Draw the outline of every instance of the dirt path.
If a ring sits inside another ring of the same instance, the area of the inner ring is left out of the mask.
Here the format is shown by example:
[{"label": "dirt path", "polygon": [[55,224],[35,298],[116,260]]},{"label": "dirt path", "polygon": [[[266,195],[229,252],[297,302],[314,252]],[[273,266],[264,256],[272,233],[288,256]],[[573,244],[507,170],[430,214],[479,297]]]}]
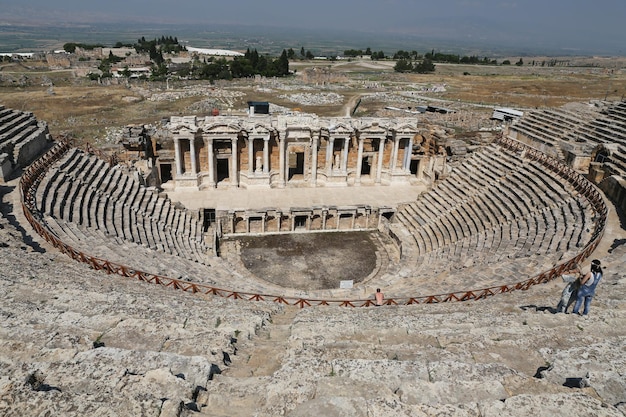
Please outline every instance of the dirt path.
[{"label": "dirt path", "polygon": [[357,102],[357,101],[363,96],[359,94],[354,96],[350,98],[346,104],[343,107],[341,112],[343,117],[350,117],[353,109]]}]

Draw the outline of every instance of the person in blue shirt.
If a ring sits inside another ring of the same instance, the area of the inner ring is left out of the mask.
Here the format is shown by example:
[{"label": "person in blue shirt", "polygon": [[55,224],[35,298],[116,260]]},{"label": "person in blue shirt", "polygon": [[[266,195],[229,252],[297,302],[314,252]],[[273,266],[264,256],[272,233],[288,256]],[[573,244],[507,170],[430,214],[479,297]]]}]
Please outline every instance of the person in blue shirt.
[{"label": "person in blue shirt", "polygon": [[588,314],[590,305],[594,295],[595,295],[595,290],[597,286],[602,278],[602,273],[601,262],[595,258],[591,264],[591,270],[583,277],[577,294],[577,299],[574,308],[573,313],[578,314],[584,302],[584,308],[582,314],[584,316]]}]

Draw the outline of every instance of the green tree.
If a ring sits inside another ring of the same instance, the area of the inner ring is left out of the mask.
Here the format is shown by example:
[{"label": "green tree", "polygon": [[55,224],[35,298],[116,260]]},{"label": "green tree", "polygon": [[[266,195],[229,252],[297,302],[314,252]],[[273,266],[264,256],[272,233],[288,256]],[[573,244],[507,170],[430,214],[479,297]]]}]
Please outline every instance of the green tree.
[{"label": "green tree", "polygon": [[393,56],[394,61],[395,60],[404,59],[410,59],[411,56],[409,52],[407,51],[402,50],[398,50]]},{"label": "green tree", "polygon": [[519,61],[517,61],[515,65],[519,66],[523,66],[524,64],[523,60],[524,59],[520,58]]},{"label": "green tree", "polygon": [[130,78],[131,74],[131,72],[128,67],[127,64],[122,71],[119,73],[123,76],[127,78]]},{"label": "green tree", "polygon": [[112,77],[111,68],[111,64],[108,60],[104,59],[106,60],[102,60],[98,68],[102,73],[101,77],[104,78],[108,78]]},{"label": "green tree", "polygon": [[371,57],[371,60],[376,60],[385,59],[385,55],[383,51],[378,51],[380,52],[373,52],[370,57]]},{"label": "green tree", "polygon": [[279,76],[289,75],[289,65],[288,52],[285,50],[283,50],[281,55],[279,59],[278,60],[277,71]]},{"label": "green tree", "polygon": [[435,71],[435,66],[431,60],[427,58],[424,58],[420,63],[415,65],[413,69],[414,72],[421,73],[430,73]]},{"label": "green tree", "polygon": [[363,51],[362,50],[350,49],[344,51],[344,56],[353,57],[355,57],[363,55]]},{"label": "green tree", "polygon": [[164,80],[168,74],[168,70],[166,65],[162,62],[163,63],[153,65],[151,69],[151,72],[150,79],[155,81],[158,80]]},{"label": "green tree", "polygon": [[248,77],[254,74],[254,70],[251,64],[249,59],[244,58],[240,57],[236,57],[230,64],[230,69],[231,73],[234,78],[243,78]]},{"label": "green tree", "polygon": [[413,70],[413,66],[410,60],[406,59],[399,59],[396,63],[394,67],[394,71],[397,72],[410,72]]},{"label": "green tree", "polygon": [[76,49],[77,45],[76,43],[66,43],[63,45],[63,49],[67,52],[70,53],[74,53]]}]

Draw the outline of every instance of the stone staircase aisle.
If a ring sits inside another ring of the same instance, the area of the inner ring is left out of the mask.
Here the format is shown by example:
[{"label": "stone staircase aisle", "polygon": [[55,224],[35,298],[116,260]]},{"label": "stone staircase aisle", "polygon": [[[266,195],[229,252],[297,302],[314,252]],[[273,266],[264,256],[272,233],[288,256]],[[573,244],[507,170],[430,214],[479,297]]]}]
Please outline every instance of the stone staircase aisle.
[{"label": "stone staircase aisle", "polygon": [[242,348],[243,353],[247,353],[247,357],[246,362],[235,362],[227,376],[236,377],[255,376],[259,377],[264,376],[271,376],[274,372],[280,368],[284,356],[287,350],[293,322],[293,320],[300,309],[297,307],[290,306],[284,308],[281,314],[275,314],[272,318],[271,326],[261,329],[256,339],[249,352],[245,352],[249,349]]},{"label": "stone staircase aisle", "polygon": [[213,383],[208,385],[206,391],[199,394],[197,403],[202,415],[207,415],[215,417],[225,417],[248,416],[253,415],[254,411],[267,405],[267,392],[266,388],[275,372],[281,368],[284,358],[288,353],[293,322],[300,309],[292,306],[285,306],[281,311],[271,315],[271,323],[258,329],[256,335],[250,336],[245,341],[239,336],[236,344],[237,348],[233,353],[229,354],[231,362],[228,366],[223,362],[222,373],[214,376]]}]

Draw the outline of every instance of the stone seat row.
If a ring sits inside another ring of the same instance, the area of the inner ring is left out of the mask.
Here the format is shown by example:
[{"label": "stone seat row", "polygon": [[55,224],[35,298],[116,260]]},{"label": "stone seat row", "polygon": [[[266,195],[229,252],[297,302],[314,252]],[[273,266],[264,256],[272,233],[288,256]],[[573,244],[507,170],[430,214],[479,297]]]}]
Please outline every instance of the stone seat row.
[{"label": "stone seat row", "polygon": [[[212,363],[224,369],[222,351],[233,352],[232,337],[239,334],[241,339],[252,337],[281,306],[271,303],[237,303],[218,297],[184,296],[178,291],[140,284],[135,281],[105,276],[78,263],[61,260],[60,265],[52,266],[41,259],[41,254],[10,249],[3,251],[4,265],[8,265],[10,260],[33,270],[28,284],[16,285],[16,280],[25,276],[0,274],[5,303],[10,302],[11,314],[3,314],[0,338],[3,388],[11,381],[23,382],[27,374],[37,368],[46,378],[46,383],[53,387],[53,399],[49,392],[30,390],[20,397],[20,390],[14,390],[10,406],[2,405],[3,415],[55,414],[72,415],[97,414],[106,407],[107,413],[128,414],[130,410],[145,410],[148,414],[164,401],[157,397],[164,392],[170,398],[181,391],[182,383],[189,398],[197,387],[206,385]],[[141,390],[136,389],[138,375],[153,375],[157,369],[169,369],[161,384],[149,379]],[[139,401],[150,406],[133,408]],[[109,405],[106,398],[116,398]],[[33,320],[33,310],[38,316]],[[32,267],[43,264],[42,268]]]},{"label": "stone seat row", "polygon": [[545,134],[544,139],[549,140],[553,137],[561,138],[570,132],[574,132],[578,130],[581,125],[585,122],[584,116],[580,114],[576,114],[560,109],[544,109],[530,112],[525,116],[512,125],[512,128],[537,128],[541,127],[540,131]]},{"label": "stone seat row", "polygon": [[36,194],[39,210],[55,217],[75,222],[102,230],[106,234],[142,244],[154,249],[173,253],[198,262],[206,262],[208,248],[204,245],[201,224],[188,210],[175,208],[169,200],[160,197],[155,193],[144,188],[118,167],[110,168],[104,161],[77,150],[72,150],[58,165],[58,169],[54,170],[46,176],[40,185]]},{"label": "stone seat row", "polygon": [[[125,239],[145,244],[164,233],[158,232],[165,232],[165,237],[161,237],[160,241],[167,244],[161,246],[178,252],[182,256],[194,259],[188,252],[188,246],[189,237],[186,230],[193,230],[190,223],[191,218],[186,211],[174,210],[169,202],[163,199],[157,199],[155,194],[144,190],[127,175],[123,175],[119,169],[115,169],[112,178],[114,183],[122,184],[117,188],[122,191],[120,195],[114,189],[109,193],[105,190],[104,194],[96,195],[97,200],[94,204],[97,210],[95,227],[99,227],[116,235],[121,236]],[[130,196],[136,196],[139,191],[143,191],[143,197],[148,196],[148,206],[143,208],[147,210],[150,204],[169,210],[166,216],[161,210],[160,215],[146,216],[146,211],[142,210],[142,207],[129,202]],[[89,198],[87,214],[94,212],[91,208],[93,199]],[[164,223],[157,224],[158,218],[164,218]],[[180,222],[183,217],[187,220],[182,226]],[[94,197],[94,192],[89,192],[90,197]],[[176,238],[173,242],[169,241],[172,236]],[[112,225],[113,231],[108,230]],[[148,245],[154,247],[155,243]],[[106,179],[109,174],[105,174]],[[146,230],[147,226],[151,230]]]},{"label": "stone seat row", "polygon": [[577,132],[577,140],[583,140],[588,143],[594,145],[608,143],[614,143],[620,136],[613,134],[608,134],[603,131],[603,129],[598,129],[593,125],[583,125]]},{"label": "stone seat row", "polygon": [[578,124],[565,123],[560,119],[556,117],[540,111],[532,112],[526,117],[519,119],[513,126],[517,128],[523,127],[526,128],[535,129],[548,136],[563,136],[568,132],[576,130]]},{"label": "stone seat row", "polygon": [[579,139],[580,132],[584,130],[586,126],[594,122],[600,115],[595,116],[582,113],[573,113],[563,109],[544,109],[530,112],[524,117],[516,121],[510,128],[514,131],[518,131],[529,136],[533,139],[545,143],[553,143],[559,139],[567,140],[570,137]]},{"label": "stone seat row", "polygon": [[626,122],[617,122],[616,120],[603,117],[595,120],[591,123],[591,127],[595,128],[599,132],[607,137],[615,137],[615,140],[619,142],[624,142],[626,135]]},{"label": "stone seat row", "polygon": [[[619,372],[615,372],[619,337],[608,335],[610,348],[602,349],[603,341],[590,342],[589,337],[574,333],[565,341],[551,337],[555,330],[548,325],[543,329],[529,328],[528,321],[519,319],[519,310],[512,308],[527,300],[511,293],[500,305],[469,309],[461,303],[444,303],[426,308],[411,306],[394,308],[354,309],[347,312],[328,309],[305,309],[299,312],[291,327],[291,341],[299,341],[274,378],[281,388],[274,388],[284,404],[296,394],[309,393],[317,398],[322,390],[319,386],[331,369],[351,391],[362,397],[383,396],[385,392],[397,393],[398,399],[393,402],[393,414],[420,415],[520,415],[520,409],[535,401],[540,404],[523,410],[549,410],[545,415],[558,415],[564,404],[572,404],[571,391],[562,382],[571,374],[584,374],[590,360],[579,353],[587,346],[602,359],[597,371],[613,386],[623,387]],[[211,404],[219,404],[219,398],[226,395],[259,398],[258,403],[262,405],[267,394],[265,386],[249,383],[245,387],[234,378],[219,377],[218,382],[208,387]],[[541,360],[552,365],[541,377],[546,379],[537,383],[537,364]],[[380,329],[385,329],[384,337],[371,337],[372,322]],[[547,342],[552,348],[542,350],[538,360],[532,358],[538,353],[528,346],[545,346]],[[600,397],[605,398],[612,388],[597,383]],[[297,387],[284,380],[295,374],[300,379]],[[558,314],[550,325],[561,325]],[[306,415],[302,408],[291,414]],[[610,334],[609,326],[602,325],[602,330]],[[598,401],[595,409],[607,408]],[[375,384],[368,379],[368,375],[375,375]],[[421,405],[413,409],[405,403]],[[511,360],[523,356],[525,361]],[[481,404],[473,408],[470,402]],[[498,405],[490,409],[489,402]],[[342,355],[336,354],[339,345]],[[518,402],[512,401],[516,396],[520,397]],[[607,414],[620,414],[611,410]],[[319,407],[320,401],[312,404]]]},{"label": "stone seat row", "polygon": [[565,136],[562,132],[540,127],[528,119],[523,119],[511,126],[510,130],[520,133],[530,138],[535,141],[548,146],[556,146],[557,140]]},{"label": "stone seat row", "polygon": [[22,112],[15,110],[11,109],[7,109],[3,107],[0,111],[0,134],[4,134],[15,126],[31,118],[33,113]]}]

